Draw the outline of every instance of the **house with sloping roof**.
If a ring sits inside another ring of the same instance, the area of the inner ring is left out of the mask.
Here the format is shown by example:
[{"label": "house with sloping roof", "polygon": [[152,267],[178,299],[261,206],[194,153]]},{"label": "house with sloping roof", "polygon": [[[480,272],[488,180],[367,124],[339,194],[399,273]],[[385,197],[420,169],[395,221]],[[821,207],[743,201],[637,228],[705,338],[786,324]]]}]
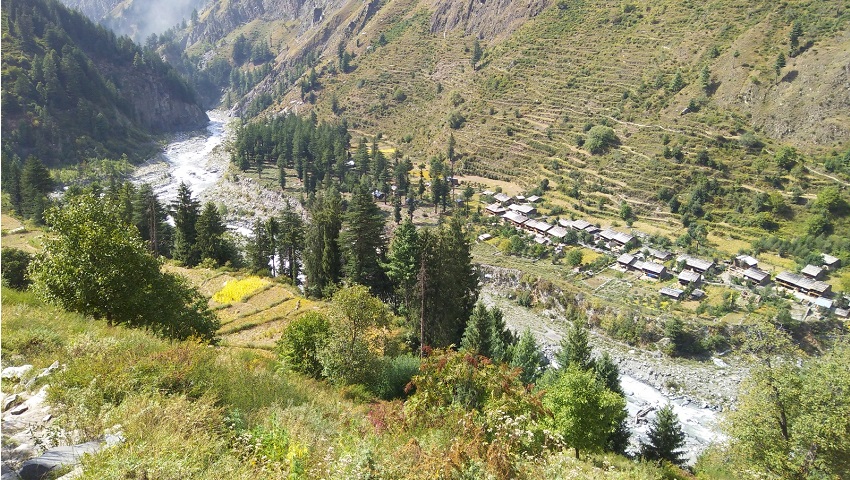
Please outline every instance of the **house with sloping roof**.
[{"label": "house with sloping roof", "polygon": [[690,270],[684,270],[679,273],[678,278],[679,283],[683,285],[698,284],[702,281],[703,277],[698,273],[694,271]]},{"label": "house with sloping roof", "polygon": [[518,227],[522,228],[525,223],[529,220],[528,217],[514,211],[508,211],[501,217],[505,220]]},{"label": "house with sloping roof", "polygon": [[501,216],[507,211],[501,204],[497,203],[489,204],[485,209],[486,213],[490,215],[497,216]]},{"label": "house with sloping roof", "polygon": [[836,316],[840,317],[841,318],[850,318],[850,309],[842,308],[836,308],[835,311]]},{"label": "house with sloping roof", "polygon": [[526,199],[526,201],[533,204],[534,203],[540,202],[542,199],[541,197],[536,195],[532,195]]},{"label": "house with sloping roof", "polygon": [[494,195],[493,194],[493,199],[497,202],[498,202],[503,206],[507,206],[513,203],[513,198],[512,198],[504,193],[501,192]]},{"label": "house with sloping roof", "polygon": [[824,253],[822,255],[823,263],[823,267],[828,270],[835,270],[841,266],[840,259],[834,256]]},{"label": "house with sloping roof", "polygon": [[802,275],[795,274],[787,271],[783,271],[775,277],[776,282],[780,285],[786,288],[804,293],[808,295],[819,296],[829,296],[831,293],[831,285],[821,281],[811,279]]},{"label": "house with sloping roof", "polygon": [[815,280],[819,280],[823,278],[823,270],[819,267],[809,264],[801,270],[802,274],[807,277]]},{"label": "house with sloping roof", "polygon": [[737,267],[745,269],[754,268],[758,266],[758,260],[751,256],[747,255],[739,255],[734,258],[734,263]]},{"label": "house with sloping roof", "polygon": [[643,261],[645,262],[641,262],[640,269],[649,277],[655,279],[659,279],[663,278],[667,275],[667,271],[664,265],[648,261]]},{"label": "house with sloping roof", "polygon": [[833,300],[823,297],[818,297],[813,300],[813,304],[825,310],[831,310],[833,306]]},{"label": "house with sloping roof", "polygon": [[637,257],[627,253],[623,253],[625,254],[620,255],[617,260],[617,264],[627,270],[631,270],[635,265],[637,261]]},{"label": "house with sloping roof", "polygon": [[672,298],[676,300],[681,300],[684,295],[684,291],[679,289],[668,287],[664,287],[658,292],[668,297]]},{"label": "house with sloping roof", "polygon": [[677,260],[677,262],[685,261],[685,268],[701,274],[705,273],[709,270],[715,265],[713,261],[710,261],[687,255],[681,255]]},{"label": "house with sloping roof", "polygon": [[559,241],[563,241],[568,232],[565,227],[559,226],[554,226],[546,232],[549,236]]},{"label": "house with sloping roof", "polygon": [[527,216],[536,214],[537,212],[535,207],[530,205],[511,204],[507,207],[509,209]]},{"label": "house with sloping roof", "polygon": [[574,220],[570,222],[569,227],[570,227],[578,231],[581,231],[592,225],[590,223],[584,220],[580,219],[576,220]]},{"label": "house with sloping roof", "polygon": [[535,232],[539,234],[544,234],[549,231],[553,226],[545,222],[531,219],[525,223],[524,227]]},{"label": "house with sloping roof", "polygon": [[492,235],[488,233],[485,233],[478,236],[477,239],[479,242],[483,242],[488,240],[492,238]]},{"label": "house with sloping roof", "polygon": [[769,273],[763,271],[757,268],[753,267],[749,268],[743,272],[743,278],[752,282],[758,285],[765,285],[770,282],[770,277]]},{"label": "house with sloping roof", "polygon": [[655,259],[664,262],[672,259],[672,253],[659,249],[649,248],[647,249],[649,256]]}]

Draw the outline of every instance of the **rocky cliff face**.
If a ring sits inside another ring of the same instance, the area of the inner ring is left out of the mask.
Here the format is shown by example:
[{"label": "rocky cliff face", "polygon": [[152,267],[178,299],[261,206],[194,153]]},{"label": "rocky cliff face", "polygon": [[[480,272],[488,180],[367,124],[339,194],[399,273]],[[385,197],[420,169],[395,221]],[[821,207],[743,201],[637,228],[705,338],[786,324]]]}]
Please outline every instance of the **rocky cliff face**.
[{"label": "rocky cliff face", "polygon": [[462,29],[466,34],[475,35],[483,39],[489,39],[508,36],[525,21],[536,16],[553,3],[552,0],[526,0],[522,1],[508,0],[438,0],[434,5],[434,11],[431,24],[431,33],[437,33],[447,30]]},{"label": "rocky cliff face", "polygon": [[135,93],[130,99],[134,112],[134,121],[153,133],[165,133],[203,128],[209,121],[206,114],[197,103],[184,101],[174,98],[161,83],[142,78],[137,78],[126,81]]}]

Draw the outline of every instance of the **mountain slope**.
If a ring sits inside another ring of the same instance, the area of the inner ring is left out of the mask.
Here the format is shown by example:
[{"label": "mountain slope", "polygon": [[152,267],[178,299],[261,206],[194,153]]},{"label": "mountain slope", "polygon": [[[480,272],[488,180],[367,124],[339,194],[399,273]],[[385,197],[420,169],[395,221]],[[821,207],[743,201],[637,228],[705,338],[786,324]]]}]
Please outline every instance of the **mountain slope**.
[{"label": "mountain slope", "polygon": [[3,154],[21,157],[35,155],[48,165],[73,163],[94,157],[118,158],[125,153],[132,159],[142,159],[154,149],[151,135],[201,127],[208,119],[198,104],[193,90],[165,63],[153,52],[142,50],[125,37],[120,38],[53,0],[20,1],[12,0],[4,4],[2,25],[3,29],[2,81],[5,86],[2,99],[3,123]]},{"label": "mountain slope", "polygon": [[91,19],[111,29],[121,35],[126,35],[138,42],[144,41],[151,35],[157,35],[168,29],[192,18],[193,12],[201,8],[206,4],[206,0],[61,0],[66,6],[80,11]]}]

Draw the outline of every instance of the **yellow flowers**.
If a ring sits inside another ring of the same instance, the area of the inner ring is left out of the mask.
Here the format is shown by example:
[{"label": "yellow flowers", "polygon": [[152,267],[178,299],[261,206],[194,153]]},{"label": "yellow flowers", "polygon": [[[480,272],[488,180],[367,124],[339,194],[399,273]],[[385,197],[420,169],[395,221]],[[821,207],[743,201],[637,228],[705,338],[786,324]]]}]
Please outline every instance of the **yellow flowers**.
[{"label": "yellow flowers", "polygon": [[256,276],[252,276],[239,280],[231,281],[227,282],[223,288],[214,294],[212,298],[215,302],[223,304],[231,303],[239,301],[252,294],[269,285],[269,281]]}]

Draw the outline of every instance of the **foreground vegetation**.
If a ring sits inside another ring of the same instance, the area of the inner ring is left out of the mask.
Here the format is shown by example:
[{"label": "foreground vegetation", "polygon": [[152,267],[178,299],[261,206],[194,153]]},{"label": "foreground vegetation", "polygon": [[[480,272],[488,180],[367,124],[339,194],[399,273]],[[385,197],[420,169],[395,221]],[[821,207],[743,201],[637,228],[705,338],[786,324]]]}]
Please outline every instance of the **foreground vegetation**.
[{"label": "foreground vegetation", "polygon": [[[264,352],[220,347],[211,349],[195,342],[167,342],[142,331],[115,327],[43,304],[31,294],[3,288],[3,358],[12,365],[27,362],[41,368],[58,359],[66,366],[61,372],[35,385],[49,382],[49,399],[54,406],[56,433],[62,441],[77,442],[99,437],[107,429],[120,424],[127,441],[84,460],[84,478],[257,478],[507,478],[657,478],[672,474],[652,465],[635,463],[617,455],[591,455],[583,462],[558,449],[536,449],[525,455],[510,442],[525,442],[523,430],[488,433],[500,441],[489,447],[477,417],[490,414],[495,427],[507,428],[497,410],[468,411],[462,408],[443,410],[427,397],[414,393],[415,406],[397,402],[364,401],[354,390],[337,388],[282,369],[279,363]],[[500,382],[514,377],[508,370],[490,367],[497,376],[480,374],[486,404],[517,407],[531,399],[518,384],[500,395],[490,396]],[[468,365],[462,355],[446,354],[449,364]],[[430,369],[445,361],[435,354]],[[450,378],[436,376],[434,381],[451,382]]]}]

